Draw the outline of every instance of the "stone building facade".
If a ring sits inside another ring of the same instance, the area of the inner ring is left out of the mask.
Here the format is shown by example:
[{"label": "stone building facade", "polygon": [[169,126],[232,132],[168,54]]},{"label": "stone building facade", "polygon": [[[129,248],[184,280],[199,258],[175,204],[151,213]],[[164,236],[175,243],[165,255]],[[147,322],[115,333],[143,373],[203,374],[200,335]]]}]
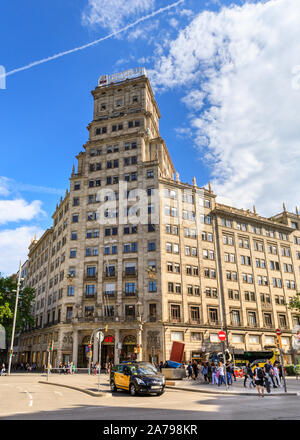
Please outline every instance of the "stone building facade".
[{"label": "stone building facade", "polygon": [[[160,113],[145,71],[137,75],[117,82],[101,81],[92,93],[94,100],[93,121],[87,126],[90,137],[77,157],[77,168],[73,167],[69,187],[53,214],[53,224],[39,240],[34,239],[29,247],[26,284],[36,289],[34,309],[36,324],[21,335],[18,352],[20,361],[36,362],[39,367],[46,364],[49,341],[53,340],[52,365],[72,360],[77,367],[86,367],[89,359],[89,344],[92,332],[99,328],[106,334],[101,349],[103,363],[108,359],[118,362],[125,359],[168,360],[173,340],[185,342],[185,360],[203,358],[213,351],[220,351],[217,334],[221,327],[227,331],[229,351],[258,351],[275,346],[275,329],[280,327],[286,360],[291,362],[293,327],[300,324],[300,315],[289,310],[287,304],[300,288],[300,216],[284,210],[271,218],[265,218],[253,212],[219,204],[211,188],[199,188],[194,177],[191,184],[182,182],[175,170],[166,145],[159,133]],[[91,356],[95,362],[98,358],[98,343],[94,339]]]}]

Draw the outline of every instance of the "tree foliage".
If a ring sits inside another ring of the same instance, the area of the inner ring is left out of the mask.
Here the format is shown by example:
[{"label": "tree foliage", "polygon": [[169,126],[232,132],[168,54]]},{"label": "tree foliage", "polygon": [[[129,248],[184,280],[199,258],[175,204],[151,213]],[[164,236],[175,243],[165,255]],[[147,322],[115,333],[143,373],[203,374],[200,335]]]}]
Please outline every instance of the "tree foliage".
[{"label": "tree foliage", "polygon": [[290,300],[289,305],[289,309],[293,310],[298,311],[300,312],[300,292],[297,292],[295,297]]},{"label": "tree foliage", "polygon": [[[0,323],[5,327],[7,340],[10,340],[12,331],[14,310],[15,306],[17,286],[17,280],[13,277],[0,277]],[[33,327],[34,323],[34,319],[31,311],[34,300],[35,289],[28,287],[23,288],[21,287],[19,294],[18,306],[16,320],[15,334],[16,334],[28,327]]]}]

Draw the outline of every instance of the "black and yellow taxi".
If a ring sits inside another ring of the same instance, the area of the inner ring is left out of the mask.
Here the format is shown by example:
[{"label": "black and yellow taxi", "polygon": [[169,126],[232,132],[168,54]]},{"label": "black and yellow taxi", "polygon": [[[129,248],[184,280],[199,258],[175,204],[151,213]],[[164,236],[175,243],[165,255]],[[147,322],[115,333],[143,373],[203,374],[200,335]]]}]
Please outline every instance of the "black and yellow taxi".
[{"label": "black and yellow taxi", "polygon": [[110,383],[111,391],[115,392],[119,389],[129,391],[132,396],[139,394],[153,394],[160,395],[164,393],[165,389],[165,379],[163,375],[144,363],[127,363],[125,364],[119,364],[114,366],[111,371],[110,378]]}]

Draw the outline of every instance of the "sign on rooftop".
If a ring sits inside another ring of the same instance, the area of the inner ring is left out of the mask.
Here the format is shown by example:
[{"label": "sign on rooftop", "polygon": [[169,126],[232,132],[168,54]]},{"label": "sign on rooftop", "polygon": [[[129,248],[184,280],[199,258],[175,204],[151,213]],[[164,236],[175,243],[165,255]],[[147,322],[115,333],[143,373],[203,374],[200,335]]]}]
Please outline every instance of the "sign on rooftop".
[{"label": "sign on rooftop", "polygon": [[109,75],[103,75],[99,77],[98,84],[99,86],[103,86],[114,83],[118,83],[124,81],[128,79],[132,79],[141,76],[146,75],[146,69],[142,67],[138,67],[138,68],[131,69],[121,72]]}]

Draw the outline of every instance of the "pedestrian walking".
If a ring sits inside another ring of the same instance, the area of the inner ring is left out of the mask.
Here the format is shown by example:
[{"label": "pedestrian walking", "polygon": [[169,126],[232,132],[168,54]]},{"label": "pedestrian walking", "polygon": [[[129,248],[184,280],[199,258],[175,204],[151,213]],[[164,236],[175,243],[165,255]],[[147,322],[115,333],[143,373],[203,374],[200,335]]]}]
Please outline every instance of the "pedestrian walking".
[{"label": "pedestrian walking", "polygon": [[3,362],[1,369],[1,376],[5,376],[4,375],[6,371],[5,365]]},{"label": "pedestrian walking", "polygon": [[254,371],[255,381],[256,386],[258,393],[258,395],[264,397],[264,383],[266,376],[265,369],[258,366],[260,365],[256,364],[255,367],[256,367]]},{"label": "pedestrian walking", "polygon": [[211,368],[212,378],[212,382],[213,386],[214,384],[218,385],[217,368],[215,364],[216,363],[212,363]]},{"label": "pedestrian walking", "polygon": [[218,386],[221,386],[223,382],[225,385],[224,372],[224,366],[222,362],[219,362],[217,370],[218,384]]},{"label": "pedestrian walking", "polygon": [[211,383],[212,381],[212,375],[211,366],[210,362],[207,362],[207,366],[208,372],[207,376],[208,378],[208,382]]},{"label": "pedestrian walking", "polygon": [[205,383],[209,383],[208,376],[208,369],[206,364],[204,362],[201,367],[201,373],[202,373],[204,377],[204,381]]},{"label": "pedestrian walking", "polygon": [[234,381],[236,382],[236,377],[234,365],[233,366],[230,362],[231,374],[232,376]]},{"label": "pedestrian walking", "polygon": [[245,375],[244,378],[244,387],[246,388],[247,379],[249,378],[250,380],[249,387],[253,386],[254,389],[255,385],[253,381],[253,376],[254,378],[253,372],[251,368],[250,363],[247,363],[247,364],[243,369]]},{"label": "pedestrian walking", "polygon": [[266,376],[271,384],[272,381],[273,387],[273,388],[277,388],[274,381],[274,373],[273,366],[270,360],[269,359],[265,365],[264,364],[264,369]]},{"label": "pedestrian walking", "polygon": [[229,362],[226,363],[226,367],[227,383],[228,385],[232,385],[233,381],[231,371],[231,366]]},{"label": "pedestrian walking", "polygon": [[161,362],[160,360],[159,367],[159,371],[162,372],[163,365],[164,365],[162,360]]},{"label": "pedestrian walking", "polygon": [[192,378],[193,374],[193,369],[191,361],[189,361],[189,363],[187,367],[187,373],[188,379],[192,379],[193,377]]},{"label": "pedestrian walking", "polygon": [[274,365],[273,370],[274,368],[274,376],[276,380],[278,388],[279,387],[281,387],[280,375],[279,373],[278,362],[275,362]]},{"label": "pedestrian walking", "polygon": [[198,376],[198,365],[196,361],[194,361],[192,365],[193,371],[193,376],[194,380],[196,380]]}]

